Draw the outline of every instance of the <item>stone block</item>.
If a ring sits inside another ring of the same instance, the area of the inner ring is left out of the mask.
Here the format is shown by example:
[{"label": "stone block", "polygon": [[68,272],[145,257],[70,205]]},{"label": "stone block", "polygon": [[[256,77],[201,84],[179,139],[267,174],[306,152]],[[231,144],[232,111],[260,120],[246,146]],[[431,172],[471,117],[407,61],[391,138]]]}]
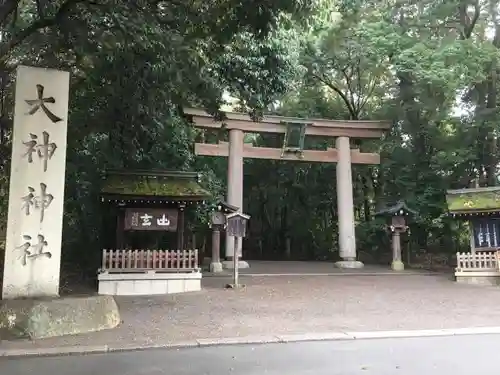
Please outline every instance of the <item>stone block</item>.
[{"label": "stone block", "polygon": [[221,262],[211,262],[209,268],[210,272],[214,273],[218,273],[223,272],[223,266]]},{"label": "stone block", "polygon": [[99,282],[98,287],[98,294],[101,295],[110,295],[108,296],[118,295],[117,290],[117,284],[112,282]]},{"label": "stone block", "polygon": [[360,269],[364,267],[364,265],[362,262],[354,260],[345,260],[341,261],[337,261],[334,265],[338,268],[345,269]]},{"label": "stone block", "polygon": [[200,291],[201,289],[201,279],[192,279],[190,280],[185,280],[185,292],[193,292]]},{"label": "stone block", "polygon": [[170,280],[169,284],[168,285],[168,292],[169,294],[180,293],[184,292],[183,284],[183,280],[179,280],[181,279],[177,280]]},{"label": "stone block", "polygon": [[[227,260],[222,262],[223,269],[231,270],[234,268],[234,264],[233,260]],[[249,263],[243,260],[239,260],[238,264],[238,268],[241,269],[246,269],[250,268],[250,267]]]},{"label": "stone block", "polygon": [[201,290],[201,280],[202,276],[201,272],[173,273],[148,272],[144,273],[131,274],[123,273],[100,273],[98,276],[99,287],[98,288],[99,294],[106,295],[159,295],[199,291]]},{"label": "stone block", "polygon": [[392,261],[391,265],[391,269],[395,271],[404,271],[405,267],[403,262],[402,261],[394,260],[396,261]]},{"label": "stone block", "polygon": [[481,275],[470,275],[465,276],[456,276],[456,282],[458,283],[474,285],[478,285],[495,286],[500,285],[500,278],[497,274],[496,276],[488,275],[483,276]]},{"label": "stone block", "polygon": [[20,337],[35,339],[94,332],[117,327],[121,321],[118,307],[113,297],[107,296],[92,296],[73,298],[5,300],[0,302],[0,339],[9,339]]}]

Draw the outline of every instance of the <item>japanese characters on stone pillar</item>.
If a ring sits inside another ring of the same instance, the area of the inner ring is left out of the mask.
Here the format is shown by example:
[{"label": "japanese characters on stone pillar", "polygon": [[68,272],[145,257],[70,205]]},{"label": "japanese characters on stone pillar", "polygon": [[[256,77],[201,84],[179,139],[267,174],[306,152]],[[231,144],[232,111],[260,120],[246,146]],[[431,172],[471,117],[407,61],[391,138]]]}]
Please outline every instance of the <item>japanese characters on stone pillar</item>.
[{"label": "japanese characters on stone pillar", "polygon": [[2,298],[7,299],[24,297],[57,296],[59,292],[59,286],[65,174],[69,85],[69,72],[23,66],[19,66],[17,70],[10,184],[8,218]]}]

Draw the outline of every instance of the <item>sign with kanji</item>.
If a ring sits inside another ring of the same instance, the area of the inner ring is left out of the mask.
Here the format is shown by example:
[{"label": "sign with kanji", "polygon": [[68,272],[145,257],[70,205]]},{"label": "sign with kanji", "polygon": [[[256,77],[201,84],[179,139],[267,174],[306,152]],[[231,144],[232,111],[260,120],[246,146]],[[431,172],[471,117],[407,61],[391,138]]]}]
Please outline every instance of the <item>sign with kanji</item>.
[{"label": "sign with kanji", "polygon": [[127,208],[125,211],[125,230],[157,231],[177,231],[178,215],[178,210],[174,209],[145,209]]},{"label": "sign with kanji", "polygon": [[59,296],[59,290],[61,250],[65,183],[68,107],[69,91],[69,72],[24,66],[18,66],[15,89],[15,102],[12,141],[11,173],[10,178],[8,220],[6,237],[2,295],[3,299],[34,297]]}]

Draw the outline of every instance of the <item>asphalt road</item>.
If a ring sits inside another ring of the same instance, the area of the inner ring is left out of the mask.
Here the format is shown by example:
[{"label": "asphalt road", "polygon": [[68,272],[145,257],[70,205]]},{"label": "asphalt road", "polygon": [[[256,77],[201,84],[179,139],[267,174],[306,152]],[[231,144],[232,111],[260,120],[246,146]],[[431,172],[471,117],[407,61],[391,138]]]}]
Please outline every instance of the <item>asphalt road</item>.
[{"label": "asphalt road", "polygon": [[500,335],[476,335],[467,336],[383,339],[255,345],[212,347],[115,353],[96,355],[35,358],[0,359],[0,375],[24,375],[28,374],[47,375],[63,374],[68,375],[202,375],[206,374],[221,375],[351,375],[355,374],[372,375],[469,375],[475,373],[483,375],[498,375],[500,371],[499,349],[500,343]]}]

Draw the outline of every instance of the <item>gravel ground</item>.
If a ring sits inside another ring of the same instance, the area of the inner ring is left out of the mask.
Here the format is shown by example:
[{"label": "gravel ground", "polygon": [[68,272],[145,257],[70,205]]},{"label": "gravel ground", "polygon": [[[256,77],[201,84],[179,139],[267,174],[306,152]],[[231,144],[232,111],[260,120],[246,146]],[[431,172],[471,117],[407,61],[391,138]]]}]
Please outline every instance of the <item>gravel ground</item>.
[{"label": "gravel ground", "polygon": [[117,329],[90,334],[31,341],[0,342],[1,347],[7,349],[83,345],[147,344],[153,342],[179,342],[192,339],[260,335],[306,333],[332,331],[360,331],[455,328],[500,326],[500,288],[462,285],[452,282],[447,275],[409,275],[399,276],[307,276],[246,277],[241,280],[247,287],[240,290],[227,290],[222,287],[231,279],[213,278],[204,278],[204,290],[196,293],[156,297],[116,297],[121,310],[123,324]]}]

